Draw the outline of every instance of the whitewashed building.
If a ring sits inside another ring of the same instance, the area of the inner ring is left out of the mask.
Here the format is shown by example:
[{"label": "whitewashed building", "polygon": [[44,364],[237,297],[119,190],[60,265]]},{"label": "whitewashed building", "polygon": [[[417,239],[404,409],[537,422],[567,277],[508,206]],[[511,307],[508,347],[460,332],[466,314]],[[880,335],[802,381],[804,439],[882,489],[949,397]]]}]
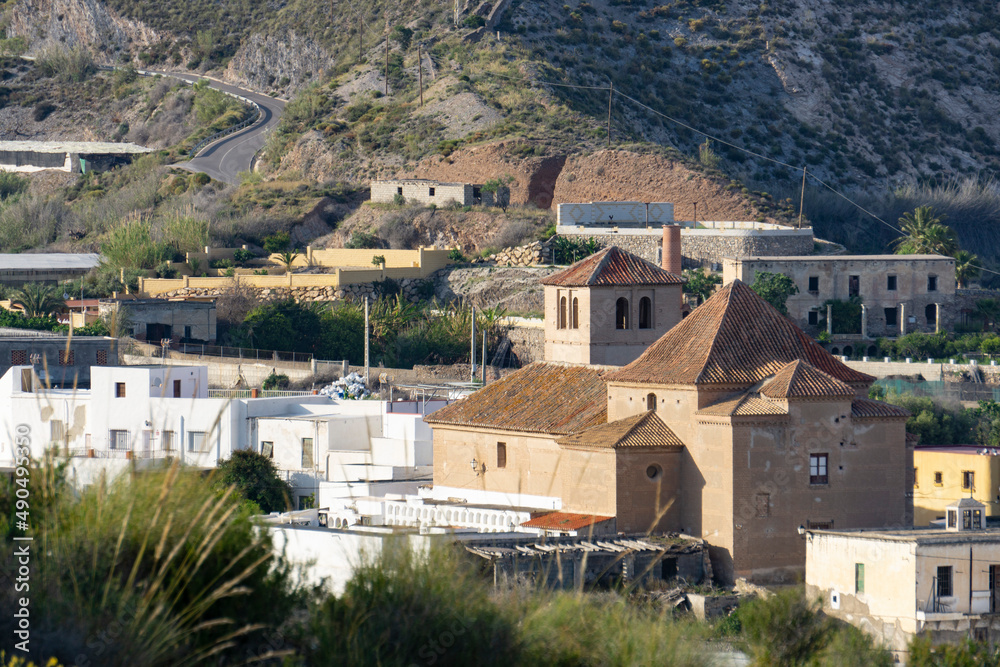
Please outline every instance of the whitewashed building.
[{"label": "whitewashed building", "polygon": [[1000,530],[987,528],[985,505],[971,498],[965,498],[946,507],[945,528],[898,529],[894,528],[849,531],[813,530],[803,531],[806,542],[806,591],[808,596],[822,598],[824,612],[854,625],[876,637],[905,662],[909,643],[917,635],[929,636],[934,643],[955,642],[967,638],[995,643],[1000,639]]},{"label": "whitewashed building", "polygon": [[251,449],[272,457],[281,475],[292,484],[295,503],[300,506],[337,502],[341,499],[387,493],[415,493],[420,483],[431,479],[430,429],[423,425],[421,404],[334,400],[323,395],[294,395],[264,398],[209,396],[206,366],[151,366],[93,367],[90,390],[48,388],[32,366],[14,366],[0,378],[0,469],[12,469],[14,434],[28,430],[32,456],[39,459],[50,446],[69,456],[70,472],[81,485],[92,483],[101,473],[113,477],[133,464],[139,469],[158,459],[174,458],[187,466],[211,470],[236,450]]}]

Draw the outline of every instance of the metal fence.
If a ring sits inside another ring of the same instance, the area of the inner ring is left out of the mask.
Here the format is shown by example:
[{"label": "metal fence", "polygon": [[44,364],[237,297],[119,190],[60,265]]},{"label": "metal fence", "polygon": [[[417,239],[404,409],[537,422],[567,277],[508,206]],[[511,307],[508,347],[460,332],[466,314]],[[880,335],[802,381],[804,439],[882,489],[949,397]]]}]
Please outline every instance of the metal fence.
[{"label": "metal fence", "polygon": [[981,400],[1000,401],[1000,386],[980,383],[966,382],[959,383],[939,381],[914,381],[897,378],[885,378],[876,380],[875,384],[884,387],[886,391],[898,394],[910,394],[918,396],[947,400],[968,402]]},{"label": "metal fence", "polygon": [[[253,390],[247,389],[208,389],[208,396],[211,398],[251,398]],[[257,396],[261,398],[284,397],[294,397],[314,395],[312,391],[272,390],[260,390]]]},{"label": "metal fence", "polygon": [[176,348],[171,349],[179,353],[206,357],[234,358],[250,360],[275,361],[280,361],[304,363],[311,363],[314,356],[310,353],[291,352],[267,350],[186,343],[179,343]]}]

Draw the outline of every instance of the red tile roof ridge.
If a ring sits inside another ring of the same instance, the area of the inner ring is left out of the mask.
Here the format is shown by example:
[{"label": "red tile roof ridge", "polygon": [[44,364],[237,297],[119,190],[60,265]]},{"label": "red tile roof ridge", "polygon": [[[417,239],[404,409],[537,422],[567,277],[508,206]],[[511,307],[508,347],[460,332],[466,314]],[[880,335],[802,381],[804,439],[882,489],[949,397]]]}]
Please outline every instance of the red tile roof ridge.
[{"label": "red tile roof ridge", "polygon": [[556,273],[543,278],[540,282],[545,285],[573,287],[627,285],[680,285],[687,281],[682,276],[668,272],[660,266],[621,248],[611,245],[575,263]]},{"label": "red tile roof ridge", "polygon": [[850,385],[817,368],[805,360],[797,359],[787,364],[761,386],[760,393],[764,396],[771,398],[817,399],[836,397],[855,397],[855,390]]},{"label": "red tile roof ridge", "polygon": [[[557,439],[556,443],[561,446],[608,449],[607,448],[654,446],[683,447],[684,443],[680,439],[657,414],[654,409],[602,424],[595,425],[585,430]],[[649,437],[662,437],[663,443],[649,443]],[[640,429],[647,428],[651,431],[640,435]],[[630,442],[634,435],[637,442]]]},{"label": "red tile roof ridge", "polygon": [[733,280],[652,344],[635,360],[607,376],[606,381],[661,385],[681,384],[748,387],[775,374],[789,362],[799,359],[852,386],[868,386],[874,378],[851,368],[837,359],[740,280]]}]

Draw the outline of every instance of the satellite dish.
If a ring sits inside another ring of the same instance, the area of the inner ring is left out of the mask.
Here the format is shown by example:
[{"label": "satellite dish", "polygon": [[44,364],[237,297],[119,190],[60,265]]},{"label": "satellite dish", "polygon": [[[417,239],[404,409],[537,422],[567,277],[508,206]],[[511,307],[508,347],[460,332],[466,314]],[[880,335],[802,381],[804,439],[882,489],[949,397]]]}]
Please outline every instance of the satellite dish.
[{"label": "satellite dish", "polygon": [[65,300],[69,298],[69,297],[68,293],[64,292],[63,295],[63,299]]}]

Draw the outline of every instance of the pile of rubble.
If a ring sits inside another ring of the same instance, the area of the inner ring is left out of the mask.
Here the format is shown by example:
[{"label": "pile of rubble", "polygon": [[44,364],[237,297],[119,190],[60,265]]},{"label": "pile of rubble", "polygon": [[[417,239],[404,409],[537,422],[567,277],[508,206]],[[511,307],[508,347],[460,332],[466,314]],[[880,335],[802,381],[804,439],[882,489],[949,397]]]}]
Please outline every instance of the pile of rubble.
[{"label": "pile of rubble", "polygon": [[552,263],[552,251],[549,242],[534,241],[526,245],[513,248],[508,248],[490,256],[486,259],[477,260],[477,262],[488,262],[495,263],[499,266],[538,266]]}]

